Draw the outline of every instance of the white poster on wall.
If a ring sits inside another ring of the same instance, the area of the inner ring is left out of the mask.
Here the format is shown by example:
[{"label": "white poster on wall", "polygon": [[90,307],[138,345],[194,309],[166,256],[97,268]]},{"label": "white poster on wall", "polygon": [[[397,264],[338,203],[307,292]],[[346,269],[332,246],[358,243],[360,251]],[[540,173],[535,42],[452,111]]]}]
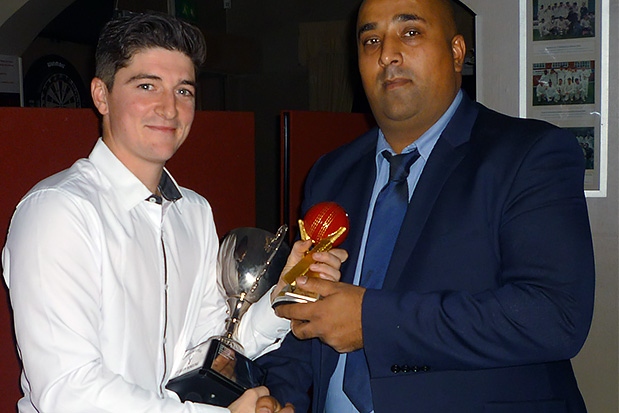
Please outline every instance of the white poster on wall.
[{"label": "white poster on wall", "polygon": [[21,105],[22,85],[21,62],[21,58],[17,56],[0,55],[0,98],[1,96],[0,102],[9,102],[14,101]]}]

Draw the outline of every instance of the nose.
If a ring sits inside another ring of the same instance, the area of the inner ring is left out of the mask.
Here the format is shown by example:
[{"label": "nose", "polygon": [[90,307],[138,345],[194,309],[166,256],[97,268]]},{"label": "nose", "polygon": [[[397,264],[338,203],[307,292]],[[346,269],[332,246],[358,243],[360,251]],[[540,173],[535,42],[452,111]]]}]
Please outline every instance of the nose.
[{"label": "nose", "polygon": [[392,36],[385,36],[382,41],[382,45],[381,52],[379,58],[379,64],[384,67],[388,66],[393,64],[398,65],[402,63],[402,56],[401,51],[399,47],[400,43],[399,39],[395,38]]},{"label": "nose", "polygon": [[156,108],[157,115],[165,119],[174,119],[178,114],[176,95],[174,91],[165,90],[160,97],[159,103]]}]

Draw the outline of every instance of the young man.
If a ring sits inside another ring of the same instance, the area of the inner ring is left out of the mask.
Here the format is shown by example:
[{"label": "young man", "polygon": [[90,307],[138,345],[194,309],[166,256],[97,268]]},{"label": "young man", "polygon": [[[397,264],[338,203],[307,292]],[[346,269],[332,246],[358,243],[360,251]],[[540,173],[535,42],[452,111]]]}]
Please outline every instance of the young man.
[{"label": "young man", "polygon": [[[288,335],[281,347],[260,360],[269,368],[268,387],[278,399],[293,402],[300,413],[311,405],[314,412],[342,413],[355,412],[477,413],[482,412],[586,412],[570,363],[585,341],[592,316],[594,288],[594,258],[583,185],[583,155],[572,134],[544,122],[510,118],[469,100],[461,90],[461,73],[466,49],[463,38],[457,32],[450,0],[364,0],[359,11],[357,25],[358,62],[365,92],[379,127],[320,159],[307,177],[303,209],[321,201],[336,201],[349,212],[350,232],[342,246],[352,257],[342,268],[342,282],[332,283],[309,278],[302,287],[324,297],[312,304],[293,304],[277,307],[278,314],[291,319],[294,336]],[[374,218],[382,218],[389,188],[403,188],[408,189],[401,224],[394,226],[388,217],[375,227]],[[403,164],[393,162],[411,156],[408,177],[398,177]],[[377,248],[377,241],[391,238],[391,248]],[[313,384],[311,403],[307,390]]]},{"label": "young man", "polygon": [[[98,140],[88,159],[80,159],[70,168],[39,183],[18,204],[3,253],[4,276],[10,291],[18,347],[23,364],[22,385],[24,396],[18,403],[19,412],[209,412],[229,410],[190,402],[182,403],[174,393],[165,389],[169,378],[175,373],[186,350],[223,331],[227,303],[217,277],[218,242],[210,205],[201,195],[177,185],[164,166],[186,139],[194,117],[196,72],[205,55],[205,42],[198,29],[170,16],[145,14],[121,17],[108,23],[102,31],[96,54],[96,75],[91,85],[93,101],[102,118],[102,138]],[[269,293],[244,316],[238,337],[250,357],[273,348],[289,329],[288,322],[273,314]],[[233,412],[255,412],[258,398],[269,393],[265,387],[250,389],[228,408]],[[337,252],[314,256],[319,262],[315,269],[329,278],[339,278]],[[302,257],[302,246],[295,245],[289,264]],[[259,406],[267,406],[270,399],[261,399]],[[269,406],[270,411],[279,411],[279,406]],[[280,411],[292,412],[291,406]]]}]

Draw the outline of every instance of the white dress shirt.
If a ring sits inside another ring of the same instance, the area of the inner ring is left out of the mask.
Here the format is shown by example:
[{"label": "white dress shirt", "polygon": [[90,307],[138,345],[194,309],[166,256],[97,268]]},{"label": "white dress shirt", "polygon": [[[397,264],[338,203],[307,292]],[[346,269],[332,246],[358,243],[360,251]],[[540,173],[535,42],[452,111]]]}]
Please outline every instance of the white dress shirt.
[{"label": "white dress shirt", "polygon": [[[217,275],[217,253],[219,244],[210,206],[204,198],[190,190],[178,187],[166,170],[161,182],[162,202],[152,202],[152,194],[113,154],[100,138],[88,159],[81,159],[70,168],[40,182],[18,204],[2,255],[5,282],[9,286],[19,353],[23,363],[21,382],[24,396],[18,403],[19,412],[119,412],[215,412],[229,410],[203,404],[181,403],[175,393],[165,390],[165,385],[178,367],[186,350],[223,331],[226,317],[226,300]],[[252,306],[241,322],[238,337],[249,358],[274,348],[289,330],[289,322],[274,316],[267,293],[261,301]]]}]

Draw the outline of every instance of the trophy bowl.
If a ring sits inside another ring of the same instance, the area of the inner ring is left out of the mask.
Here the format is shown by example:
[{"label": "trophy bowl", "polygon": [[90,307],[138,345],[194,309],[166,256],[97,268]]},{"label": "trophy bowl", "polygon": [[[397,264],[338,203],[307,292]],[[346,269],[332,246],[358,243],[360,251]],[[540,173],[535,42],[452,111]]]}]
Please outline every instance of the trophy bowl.
[{"label": "trophy bowl", "polygon": [[288,245],[284,243],[284,236],[288,227],[282,225],[274,235],[265,230],[251,227],[245,227],[234,229],[227,234],[221,242],[218,259],[223,286],[228,298],[229,317],[226,323],[226,332],[225,337],[241,350],[240,344],[236,343],[232,338],[240,318],[244,315],[251,305],[258,301],[261,297],[277,283],[290,251]]}]

